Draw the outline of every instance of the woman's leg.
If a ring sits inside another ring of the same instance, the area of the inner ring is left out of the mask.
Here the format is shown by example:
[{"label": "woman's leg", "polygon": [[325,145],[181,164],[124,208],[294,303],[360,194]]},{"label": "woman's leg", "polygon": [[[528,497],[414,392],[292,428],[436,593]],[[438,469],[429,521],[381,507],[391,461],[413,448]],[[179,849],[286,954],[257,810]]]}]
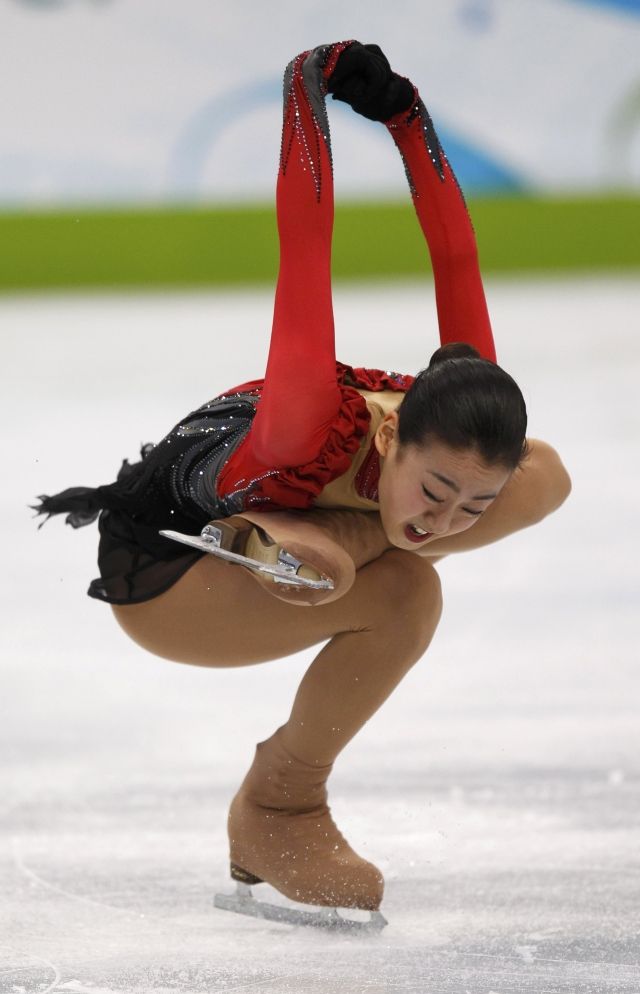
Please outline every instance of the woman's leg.
[{"label": "woman's leg", "polygon": [[446,555],[470,551],[496,542],[518,531],[538,523],[561,506],[571,493],[571,479],[556,450],[547,443],[534,439],[527,439],[529,451],[523,463],[518,466],[496,499],[471,528],[464,532],[440,538],[428,543],[418,555],[436,560]]},{"label": "woman's leg", "polygon": [[298,606],[315,606],[333,601],[343,596],[353,585],[357,569],[377,558],[391,546],[384,530],[379,513],[314,508],[307,510],[244,512],[211,524],[221,530],[223,548],[251,559],[256,563],[274,565],[285,552],[297,576],[314,580],[331,579],[331,589],[314,589],[299,587],[259,570],[251,570],[252,578],[274,597]]},{"label": "woman's leg", "polygon": [[[353,587],[339,600],[306,610],[276,599],[255,581],[253,575],[243,568],[222,561],[213,556],[203,556],[167,591],[151,600],[138,604],[112,606],[114,615],[125,632],[142,647],[160,657],[188,664],[215,667],[242,666],[277,659],[331,639],[344,636],[348,653],[362,643],[365,654],[373,651],[379,627],[392,628],[406,616],[415,600],[423,613],[437,576],[429,563],[409,552],[389,549],[358,569]],[[424,582],[430,590],[422,589]]]},{"label": "woman's leg", "polygon": [[266,880],[291,899],[317,904],[377,909],[381,901],[383,884],[379,871],[352,850],[332,821],[327,804],[326,781],[335,758],[376,711],[428,647],[441,613],[440,581],[432,565],[411,553],[393,549],[359,569],[352,587],[340,600],[305,611],[275,599],[260,587],[244,569],[204,556],[169,591],[146,603],[113,608],[122,628],[143,647],[165,658],[205,666],[245,665],[281,657],[328,640],[303,677],[287,723],[259,747],[253,764],[233,802],[228,820],[233,875],[254,882]]},{"label": "woman's leg", "polygon": [[[360,624],[337,633],[314,660],[300,684],[288,722],[257,747],[254,761],[231,805],[228,822],[232,877],[252,884],[266,880],[291,899],[314,904],[375,910],[380,907],[384,885],[382,874],[373,864],[361,858],[341,835],[329,812],[326,784],[336,757],[381,705],[428,646],[439,619],[441,608],[439,581],[433,568],[410,553],[394,549],[358,571],[350,608],[359,614]],[[334,604],[344,608],[351,598],[349,594]],[[305,619],[320,610],[300,613]]]}]

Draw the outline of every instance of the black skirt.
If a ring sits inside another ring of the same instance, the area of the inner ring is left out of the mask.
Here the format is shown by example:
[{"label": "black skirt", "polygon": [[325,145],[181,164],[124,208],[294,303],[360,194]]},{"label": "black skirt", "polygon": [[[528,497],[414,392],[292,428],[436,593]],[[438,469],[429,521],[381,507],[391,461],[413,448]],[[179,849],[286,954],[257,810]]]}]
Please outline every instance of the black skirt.
[{"label": "black skirt", "polygon": [[100,577],[91,581],[88,595],[111,604],[134,604],[153,599],[171,586],[204,554],[159,535],[160,530],[168,529],[196,535],[209,520],[230,516],[242,510],[241,497],[218,499],[215,482],[220,470],[250,429],[259,399],[254,395],[241,393],[214,399],[187,416],[158,444],[143,446],[140,462],[131,464],[125,459],[114,483],[96,488],[74,487],[54,496],[42,496],[36,510],[48,516],[66,512],[66,522],[76,529],[98,519],[100,536],[98,559]]}]

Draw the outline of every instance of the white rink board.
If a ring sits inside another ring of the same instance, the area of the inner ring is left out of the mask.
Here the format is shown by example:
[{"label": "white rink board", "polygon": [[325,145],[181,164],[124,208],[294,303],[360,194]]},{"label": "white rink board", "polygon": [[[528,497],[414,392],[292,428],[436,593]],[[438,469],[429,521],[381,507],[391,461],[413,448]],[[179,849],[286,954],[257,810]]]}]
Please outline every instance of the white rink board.
[{"label": "white rink board", "polygon": [[[336,821],[357,850],[380,865],[388,882],[383,910],[390,923],[378,939],[366,943],[233,917],[211,907],[213,891],[227,888],[225,810],[251,759],[254,744],[283,721],[312,652],[236,671],[181,666],[154,658],[125,640],[107,607],[83,596],[95,568],[96,527],[73,531],[54,519],[40,532],[24,506],[38,493],[110,480],[123,456],[135,457],[139,443],[157,438],[204,398],[261,373],[267,352],[272,298],[268,293],[9,298],[0,301],[3,348],[4,485],[0,497],[4,549],[0,776],[3,782],[0,845],[0,991],[12,994],[221,994],[225,992],[349,994],[490,994],[639,994],[637,866],[640,803],[638,633],[638,334],[639,286],[630,280],[487,283],[500,359],[522,384],[530,409],[532,434],[556,444],[575,479],[571,500],[550,520],[494,546],[440,564],[446,611],[430,651],[339,759],[329,787]],[[341,290],[336,295],[338,354],[345,362],[416,371],[435,346],[432,290],[415,285]]]},{"label": "white rink board", "polygon": [[[276,7],[253,0],[234,5],[218,0],[192,0],[182,5],[163,0],[5,0],[0,17],[3,46],[0,78],[8,98],[0,104],[0,206],[224,201],[271,198],[280,142],[282,72],[294,54],[318,44],[350,38],[381,43],[398,71],[416,80],[467,192],[512,185],[524,190],[549,191],[637,189],[640,184],[640,113],[638,104],[640,33],[640,9],[627,2],[587,0],[413,0],[387,5],[280,0]],[[404,175],[386,131],[331,103],[338,197],[404,196]]]}]

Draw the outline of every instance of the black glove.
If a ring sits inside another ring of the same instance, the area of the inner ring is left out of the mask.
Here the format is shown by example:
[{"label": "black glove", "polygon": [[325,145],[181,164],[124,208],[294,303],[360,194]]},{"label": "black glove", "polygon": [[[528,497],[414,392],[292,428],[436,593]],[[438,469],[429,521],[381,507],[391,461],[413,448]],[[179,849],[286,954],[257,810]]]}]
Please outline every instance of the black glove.
[{"label": "black glove", "polygon": [[334,99],[348,103],[357,112],[371,120],[383,122],[404,110],[409,110],[414,100],[414,89],[409,80],[393,73],[386,57],[378,45],[374,44],[363,45],[355,41],[342,52],[337,61],[336,67],[327,83],[328,92],[332,94]]}]

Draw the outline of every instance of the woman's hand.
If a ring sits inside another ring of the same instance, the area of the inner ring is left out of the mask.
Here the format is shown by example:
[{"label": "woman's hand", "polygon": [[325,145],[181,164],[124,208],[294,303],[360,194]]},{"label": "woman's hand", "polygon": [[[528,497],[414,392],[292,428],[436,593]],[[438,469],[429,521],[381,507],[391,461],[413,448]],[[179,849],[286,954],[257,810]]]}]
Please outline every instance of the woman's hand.
[{"label": "woman's hand", "polygon": [[354,41],[340,56],[335,69],[327,83],[328,92],[332,94],[334,99],[348,103],[355,111],[371,120],[384,122],[402,111],[409,110],[415,98],[414,88],[408,79],[397,75],[392,71],[388,60],[378,45],[374,44],[363,45]]}]

